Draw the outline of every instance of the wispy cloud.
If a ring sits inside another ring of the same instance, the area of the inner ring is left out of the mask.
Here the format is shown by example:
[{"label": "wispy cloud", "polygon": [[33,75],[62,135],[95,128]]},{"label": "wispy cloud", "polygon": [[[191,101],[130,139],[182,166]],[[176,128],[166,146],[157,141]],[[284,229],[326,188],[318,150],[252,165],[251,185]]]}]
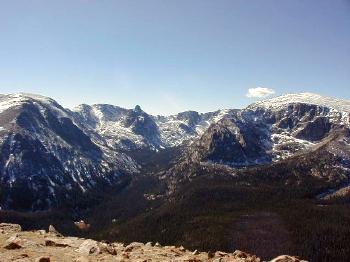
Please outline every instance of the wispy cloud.
[{"label": "wispy cloud", "polygon": [[272,89],[264,87],[258,87],[254,88],[249,88],[247,93],[246,96],[250,98],[258,98],[265,97],[270,95],[275,94],[275,91]]}]

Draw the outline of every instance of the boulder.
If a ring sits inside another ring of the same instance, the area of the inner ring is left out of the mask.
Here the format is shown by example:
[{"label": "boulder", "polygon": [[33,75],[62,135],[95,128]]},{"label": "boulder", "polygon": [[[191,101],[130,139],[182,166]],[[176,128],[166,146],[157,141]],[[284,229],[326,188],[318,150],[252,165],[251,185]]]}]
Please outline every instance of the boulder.
[{"label": "boulder", "polygon": [[101,252],[100,248],[98,244],[99,243],[95,241],[90,239],[87,239],[82,243],[76,251],[80,253],[80,254],[87,255],[96,255],[100,253]]},{"label": "boulder", "polygon": [[279,256],[271,260],[271,262],[306,262],[308,261],[298,259],[298,258],[286,255],[282,255],[280,256]]},{"label": "boulder", "polygon": [[13,233],[22,231],[22,229],[20,225],[18,224],[2,223],[0,223],[0,232],[5,233]]},{"label": "boulder", "polygon": [[53,225],[49,225],[48,232],[49,233],[53,235],[60,236],[61,238],[62,234],[61,234],[57,231]]},{"label": "boulder", "polygon": [[139,249],[143,247],[144,245],[143,243],[137,242],[133,242],[131,243],[127,246],[126,246],[124,251],[126,252],[130,252],[135,249]]},{"label": "boulder", "polygon": [[53,236],[62,237],[63,235],[59,233],[53,225],[49,225],[48,232],[49,234]]},{"label": "boulder", "polygon": [[110,244],[105,243],[101,243],[99,244],[100,250],[103,253],[108,253],[112,255],[117,255],[117,251],[115,247],[114,249],[114,246]]}]

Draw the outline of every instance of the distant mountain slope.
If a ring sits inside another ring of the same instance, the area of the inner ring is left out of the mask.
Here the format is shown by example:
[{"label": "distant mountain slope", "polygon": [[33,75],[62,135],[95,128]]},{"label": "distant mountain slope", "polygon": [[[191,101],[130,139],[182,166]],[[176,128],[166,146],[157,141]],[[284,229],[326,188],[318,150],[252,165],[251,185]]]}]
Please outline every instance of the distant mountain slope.
[{"label": "distant mountain slope", "polygon": [[0,160],[1,207],[19,209],[45,209],[56,206],[60,203],[73,200],[78,194],[95,187],[98,182],[112,184],[118,182],[123,174],[137,172],[136,163],[126,155],[111,150],[103,145],[103,141],[94,141],[81,129],[74,123],[74,119],[69,111],[63,108],[53,100],[42,96],[23,94],[0,95],[0,106],[1,110],[0,117],[0,139],[1,143]]},{"label": "distant mountain slope", "polygon": [[[308,150],[312,148],[333,132],[344,127],[349,128],[349,111],[341,111],[349,109],[350,102],[336,99],[327,98],[323,99],[319,95],[305,94],[297,94],[283,96],[255,103],[242,110],[237,111],[213,124],[207,129],[196,143],[195,142],[190,151],[190,157],[199,161],[209,161],[227,164],[233,166],[243,166],[267,163],[287,158],[303,150]],[[316,99],[313,104],[313,97]]]},{"label": "distant mountain slope", "polygon": [[[234,117],[246,122],[265,122],[269,125],[273,121],[279,121],[279,127],[286,129],[295,124],[307,121],[318,116],[322,116],[339,125],[344,124],[349,119],[348,115],[350,111],[350,102],[348,101],[320,96],[315,94],[305,93],[300,94],[291,94],[255,103],[242,110],[233,110],[235,109],[221,110],[204,114],[193,111],[188,111],[169,116],[153,116],[146,113],[138,106],[134,109],[126,109],[110,105],[97,104],[92,106],[86,105],[81,105],[73,109],[74,112],[78,118],[96,132],[107,139],[112,147],[128,149],[143,148],[147,147],[155,149],[158,149],[180,145],[186,142],[192,142],[201,136],[211,125]],[[310,124],[309,129],[323,123],[327,129],[327,123],[321,122],[325,119],[317,119],[318,123]],[[291,140],[282,133],[281,136],[275,135],[274,140]],[[315,133],[315,137],[310,139],[316,140],[320,138]],[[288,120],[289,116],[293,117],[293,120]],[[302,133],[298,136],[302,137]]]},{"label": "distant mountain slope", "polygon": [[133,109],[126,109],[115,106],[103,104],[97,104],[92,106],[83,104],[73,109],[77,118],[87,126],[102,136],[105,137],[109,145],[116,148],[130,150],[139,148],[161,149],[163,148],[177,146],[185,142],[188,142],[200,136],[209,125],[216,122],[229,114],[232,110],[220,110],[215,112],[202,114],[194,111],[188,111],[180,113],[176,115],[166,116],[153,116],[146,113],[138,106]]}]

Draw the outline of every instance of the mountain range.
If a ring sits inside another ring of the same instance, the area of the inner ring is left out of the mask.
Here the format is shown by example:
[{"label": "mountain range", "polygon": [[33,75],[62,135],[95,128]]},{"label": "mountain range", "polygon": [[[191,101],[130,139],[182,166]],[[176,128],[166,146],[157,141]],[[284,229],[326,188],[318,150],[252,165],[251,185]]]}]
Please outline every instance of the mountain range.
[{"label": "mountain range", "polygon": [[[256,102],[242,109],[228,109],[205,113],[188,111],[169,116],[149,115],[138,105],[133,109],[127,109],[112,105],[102,104],[89,105],[83,104],[71,109],[64,108],[53,99],[38,95],[21,93],[0,95],[0,207],[3,212],[21,212],[36,211],[55,212],[55,219],[61,219],[62,231],[76,232],[69,225],[65,228],[63,221],[84,218],[88,218],[93,226],[89,232],[79,232],[90,237],[126,241],[163,241],[167,243],[187,243],[192,248],[205,249],[209,246],[219,249],[231,250],[232,238],[222,231],[223,226],[228,227],[233,225],[229,217],[235,217],[235,227],[245,213],[253,213],[254,224],[262,216],[275,224],[282,219],[292,229],[293,243],[312,242],[312,238],[302,239],[297,230],[306,231],[303,225],[287,219],[293,215],[309,217],[309,222],[321,217],[334,220],[334,212],[348,212],[329,210],[334,202],[347,205],[350,195],[350,101],[308,93],[290,94]],[[298,244],[295,250],[292,244],[278,241],[273,249],[244,246],[240,248],[265,257],[271,257],[284,251],[315,259],[319,256],[326,258],[327,254],[309,253]],[[208,228],[207,236],[195,241],[195,228],[200,225]],[[25,214],[23,218],[29,229],[34,226],[32,222]],[[343,243],[335,232],[330,243]],[[11,213],[7,213],[9,222],[16,222]],[[36,218],[35,227],[43,227]],[[217,239],[212,239],[213,233],[221,236]],[[346,222],[347,213],[340,213]],[[332,253],[329,257],[333,259],[336,255]],[[195,217],[197,222],[190,223]],[[130,227],[137,229],[130,232]]]},{"label": "mountain range", "polygon": [[[71,110],[64,108],[51,98],[30,94],[13,94],[0,96],[0,126],[1,160],[0,164],[1,202],[1,209],[25,209],[32,210],[52,208],[72,199],[72,195],[81,194],[89,190],[109,185],[115,186],[122,183],[125,178],[132,179],[142,168],[142,162],[133,157],[133,152],[140,151],[160,152],[173,148],[182,148],[178,154],[182,162],[211,163],[221,164],[230,167],[246,167],[274,163],[294,156],[303,152],[309,152],[320,146],[327,137],[340,130],[349,128],[350,101],[340,100],[308,93],[281,96],[252,104],[243,109],[227,109],[203,114],[192,110],[169,116],[152,116],[143,111],[140,106],[130,109],[104,104],[89,105],[83,104]],[[349,171],[347,167],[349,155],[343,152],[344,158],[337,168],[346,176]]]}]

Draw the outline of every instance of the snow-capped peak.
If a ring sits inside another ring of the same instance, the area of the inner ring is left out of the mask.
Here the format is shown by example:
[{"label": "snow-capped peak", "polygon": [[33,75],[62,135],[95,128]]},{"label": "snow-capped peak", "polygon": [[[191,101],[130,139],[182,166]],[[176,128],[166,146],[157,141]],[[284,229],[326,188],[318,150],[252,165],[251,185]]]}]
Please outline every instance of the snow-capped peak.
[{"label": "snow-capped peak", "polygon": [[24,101],[32,100],[39,101],[45,104],[49,104],[56,103],[56,101],[51,98],[44,96],[36,94],[26,93],[16,93],[12,94],[7,94],[2,98],[5,98],[7,100],[12,100],[25,102]]},{"label": "snow-capped peak", "polygon": [[60,106],[56,101],[51,98],[35,94],[23,93],[13,93],[15,94],[10,94],[0,95],[0,113],[11,108],[17,107],[29,102],[29,103],[33,103],[38,105],[41,107],[45,106],[43,107],[49,108],[58,115],[61,116],[67,116],[65,109]]},{"label": "snow-capped peak", "polygon": [[294,94],[288,94],[269,99],[257,102],[249,106],[248,108],[253,108],[262,107],[270,109],[279,109],[284,107],[290,104],[296,103],[311,104],[334,109],[340,112],[345,112],[350,113],[350,101],[335,98],[326,96],[322,96],[317,94],[311,93],[298,93]]}]

